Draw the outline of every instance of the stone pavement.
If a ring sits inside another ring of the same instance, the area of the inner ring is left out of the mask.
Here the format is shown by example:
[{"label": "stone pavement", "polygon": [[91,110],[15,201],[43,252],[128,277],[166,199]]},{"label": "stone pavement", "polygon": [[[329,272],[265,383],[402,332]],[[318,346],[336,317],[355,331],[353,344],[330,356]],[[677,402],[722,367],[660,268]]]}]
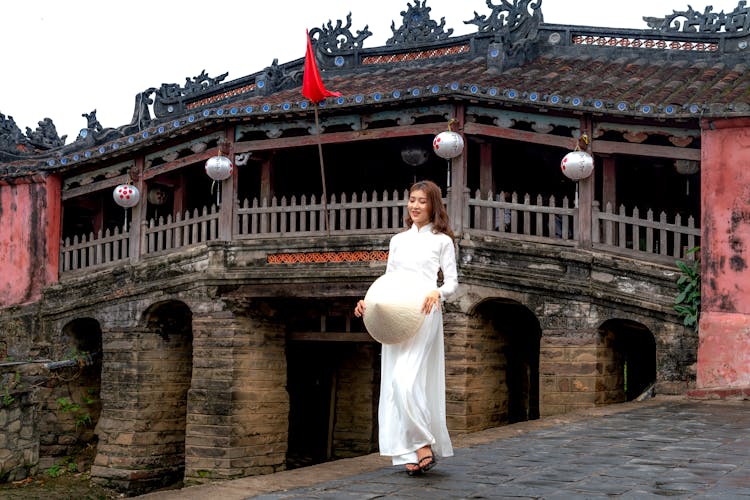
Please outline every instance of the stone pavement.
[{"label": "stone pavement", "polygon": [[454,438],[455,456],[441,460],[433,470],[420,477],[410,477],[376,454],[272,474],[149,494],[141,497],[152,500],[319,499],[428,498],[433,500],[455,498],[601,498],[611,496],[626,498],[677,496],[684,498],[750,498],[750,401],[696,401],[678,397],[658,397],[647,401],[608,406],[540,420],[515,424]]}]

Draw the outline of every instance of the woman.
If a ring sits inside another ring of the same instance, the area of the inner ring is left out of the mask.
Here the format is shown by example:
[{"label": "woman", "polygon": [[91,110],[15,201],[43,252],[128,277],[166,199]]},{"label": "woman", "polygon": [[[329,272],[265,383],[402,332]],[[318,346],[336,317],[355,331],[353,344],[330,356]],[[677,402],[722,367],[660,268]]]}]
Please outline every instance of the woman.
[{"label": "woman", "polygon": [[[410,189],[405,221],[407,229],[393,237],[390,242],[386,273],[395,271],[411,273],[415,280],[424,280],[431,284],[432,289],[424,298],[422,312],[427,316],[418,333],[409,340],[396,344],[382,344],[381,387],[379,409],[379,443],[381,455],[391,456],[394,465],[405,465],[408,475],[416,475],[431,469],[437,462],[437,456],[445,457],[454,455],[446,424],[445,403],[445,371],[441,301],[451,296],[457,288],[457,273],[453,235],[442,199],[440,188],[432,181],[422,181],[414,184]],[[361,318],[365,308],[364,300],[360,300],[354,310],[355,315]],[[442,270],[443,284],[437,288],[438,270]]]}]

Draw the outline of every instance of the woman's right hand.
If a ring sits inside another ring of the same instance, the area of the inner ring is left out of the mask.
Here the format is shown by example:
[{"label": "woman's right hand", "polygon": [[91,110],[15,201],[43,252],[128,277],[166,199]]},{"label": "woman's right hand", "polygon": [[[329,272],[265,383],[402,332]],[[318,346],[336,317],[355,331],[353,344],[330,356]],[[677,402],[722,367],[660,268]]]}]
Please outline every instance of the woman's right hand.
[{"label": "woman's right hand", "polygon": [[365,308],[365,304],[364,300],[359,300],[354,310],[354,313],[356,317],[362,317],[364,313]]}]

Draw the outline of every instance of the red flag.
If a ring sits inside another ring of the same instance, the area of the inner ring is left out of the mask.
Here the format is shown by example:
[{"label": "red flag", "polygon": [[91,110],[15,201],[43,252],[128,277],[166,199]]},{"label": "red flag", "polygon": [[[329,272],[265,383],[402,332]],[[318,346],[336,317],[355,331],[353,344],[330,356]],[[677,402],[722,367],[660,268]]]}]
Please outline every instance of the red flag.
[{"label": "red flag", "polygon": [[309,34],[306,29],[307,46],[305,60],[303,77],[302,94],[313,103],[317,103],[330,96],[340,96],[341,94],[337,92],[333,92],[326,89],[322,81],[320,73],[317,66],[310,39]]}]

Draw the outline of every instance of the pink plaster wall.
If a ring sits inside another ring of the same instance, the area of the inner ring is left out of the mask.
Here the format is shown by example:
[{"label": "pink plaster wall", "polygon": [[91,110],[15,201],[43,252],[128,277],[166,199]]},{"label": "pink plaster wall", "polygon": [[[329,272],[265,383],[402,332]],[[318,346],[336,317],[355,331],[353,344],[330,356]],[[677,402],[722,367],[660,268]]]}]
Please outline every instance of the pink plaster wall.
[{"label": "pink plaster wall", "polygon": [[699,335],[697,378],[697,388],[750,387],[750,119],[729,119],[725,120],[704,121],[702,135],[701,189],[702,195],[702,302]]},{"label": "pink plaster wall", "polygon": [[44,287],[57,281],[59,252],[61,191],[59,178],[55,177],[36,177],[0,184],[0,307],[29,303],[38,300]]}]

